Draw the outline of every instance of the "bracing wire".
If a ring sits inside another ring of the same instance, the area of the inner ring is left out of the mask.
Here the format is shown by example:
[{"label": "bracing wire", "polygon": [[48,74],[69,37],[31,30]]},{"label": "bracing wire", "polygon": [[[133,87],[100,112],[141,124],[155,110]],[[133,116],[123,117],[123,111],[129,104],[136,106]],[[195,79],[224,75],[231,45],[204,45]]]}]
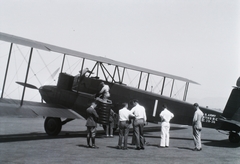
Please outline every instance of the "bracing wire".
[{"label": "bracing wire", "polygon": [[183,86],[179,89],[178,90],[177,84],[175,84],[177,88],[178,91],[172,96],[175,97],[179,99],[180,99],[179,95],[180,91],[182,91],[185,86]]},{"label": "bracing wire", "polygon": [[[10,81],[10,84],[14,83],[13,82],[15,77],[16,77],[18,81],[18,74],[20,69],[19,68],[21,68],[24,62],[24,60],[21,61],[23,62],[21,62],[19,67],[18,68],[17,62],[19,60],[16,59],[16,55],[14,55],[15,61],[14,59],[15,63],[15,69],[16,67],[15,73],[13,77]],[[9,87],[6,87],[6,91],[8,91],[11,85],[7,86]],[[12,51],[13,55],[15,52],[16,51]],[[25,58],[25,56],[22,57]]]},{"label": "bracing wire", "polygon": [[[22,52],[18,45],[17,46],[16,44],[17,48],[24,59],[27,64],[28,62],[26,58]],[[41,84],[41,83],[37,76],[36,76],[35,72],[30,65],[30,69],[31,71],[34,75],[39,83]]]},{"label": "bracing wire", "polygon": [[[80,59],[75,61],[73,64],[70,65],[69,62],[68,58],[66,58],[68,65],[68,68],[64,70],[68,72],[68,71],[72,74],[74,70],[79,69],[78,67],[80,65],[81,61]],[[74,67],[73,66],[74,66]],[[73,67],[73,68],[72,67]],[[72,68],[72,69],[71,69]]]},{"label": "bracing wire", "polygon": [[129,85],[131,86],[134,80],[136,79],[137,75],[134,75],[136,76],[132,79],[131,79],[129,74],[127,70],[124,72],[127,74],[129,81],[130,79]]}]

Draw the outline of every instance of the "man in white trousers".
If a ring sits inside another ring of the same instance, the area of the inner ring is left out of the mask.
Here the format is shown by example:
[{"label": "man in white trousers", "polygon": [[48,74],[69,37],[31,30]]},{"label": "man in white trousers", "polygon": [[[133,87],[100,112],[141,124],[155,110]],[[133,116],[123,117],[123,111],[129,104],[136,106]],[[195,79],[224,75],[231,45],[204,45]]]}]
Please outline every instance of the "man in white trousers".
[{"label": "man in white trousers", "polygon": [[163,111],[161,112],[159,116],[161,117],[161,122],[162,120],[161,127],[161,135],[160,144],[159,148],[162,148],[169,147],[169,138],[170,138],[169,134],[170,126],[170,122],[169,124],[170,120],[174,117],[174,114],[169,111],[166,106],[167,105],[163,105]]}]

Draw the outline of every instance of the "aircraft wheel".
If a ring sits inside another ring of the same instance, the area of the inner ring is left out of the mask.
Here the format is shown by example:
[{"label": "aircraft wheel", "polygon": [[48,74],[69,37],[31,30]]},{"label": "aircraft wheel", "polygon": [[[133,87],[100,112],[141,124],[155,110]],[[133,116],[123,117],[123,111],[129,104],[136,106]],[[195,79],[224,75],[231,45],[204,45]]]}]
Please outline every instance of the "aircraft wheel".
[{"label": "aircraft wheel", "polygon": [[230,132],[229,137],[229,141],[232,143],[239,143],[240,139],[240,137],[238,133]]},{"label": "aircraft wheel", "polygon": [[47,117],[45,120],[44,126],[46,133],[50,136],[57,136],[60,132],[62,128],[62,126],[61,119],[59,118]]}]

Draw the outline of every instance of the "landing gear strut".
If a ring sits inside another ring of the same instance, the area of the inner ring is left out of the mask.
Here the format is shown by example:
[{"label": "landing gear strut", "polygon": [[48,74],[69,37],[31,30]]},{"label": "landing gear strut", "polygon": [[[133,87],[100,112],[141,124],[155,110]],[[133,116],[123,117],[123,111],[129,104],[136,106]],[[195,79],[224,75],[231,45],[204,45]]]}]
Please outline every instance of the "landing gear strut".
[{"label": "landing gear strut", "polygon": [[44,126],[45,130],[48,135],[51,136],[57,136],[60,132],[62,128],[62,123],[60,118],[48,117],[45,119]]},{"label": "landing gear strut", "polygon": [[229,141],[232,143],[239,143],[240,139],[240,138],[239,134],[234,132],[230,132],[229,135]]}]

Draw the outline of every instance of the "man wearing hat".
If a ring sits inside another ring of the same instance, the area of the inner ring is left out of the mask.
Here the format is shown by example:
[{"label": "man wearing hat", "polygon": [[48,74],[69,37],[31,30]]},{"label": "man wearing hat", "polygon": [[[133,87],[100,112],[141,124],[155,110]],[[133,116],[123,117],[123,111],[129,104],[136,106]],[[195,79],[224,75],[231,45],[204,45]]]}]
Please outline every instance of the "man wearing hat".
[{"label": "man wearing hat", "polygon": [[193,150],[196,151],[200,151],[202,150],[201,141],[201,135],[202,125],[203,113],[200,109],[198,104],[197,103],[193,103],[195,104],[193,105],[195,109],[196,110],[194,114],[192,126],[193,130],[193,136],[195,147]]},{"label": "man wearing hat", "polygon": [[[96,101],[92,102],[90,107],[86,109],[87,115],[87,119],[86,123],[87,131],[87,144],[89,148],[98,148],[95,144],[95,138],[97,130],[96,131],[97,125],[97,121],[99,117],[95,109],[97,105]],[[90,145],[90,138],[92,142],[92,145]]]}]

